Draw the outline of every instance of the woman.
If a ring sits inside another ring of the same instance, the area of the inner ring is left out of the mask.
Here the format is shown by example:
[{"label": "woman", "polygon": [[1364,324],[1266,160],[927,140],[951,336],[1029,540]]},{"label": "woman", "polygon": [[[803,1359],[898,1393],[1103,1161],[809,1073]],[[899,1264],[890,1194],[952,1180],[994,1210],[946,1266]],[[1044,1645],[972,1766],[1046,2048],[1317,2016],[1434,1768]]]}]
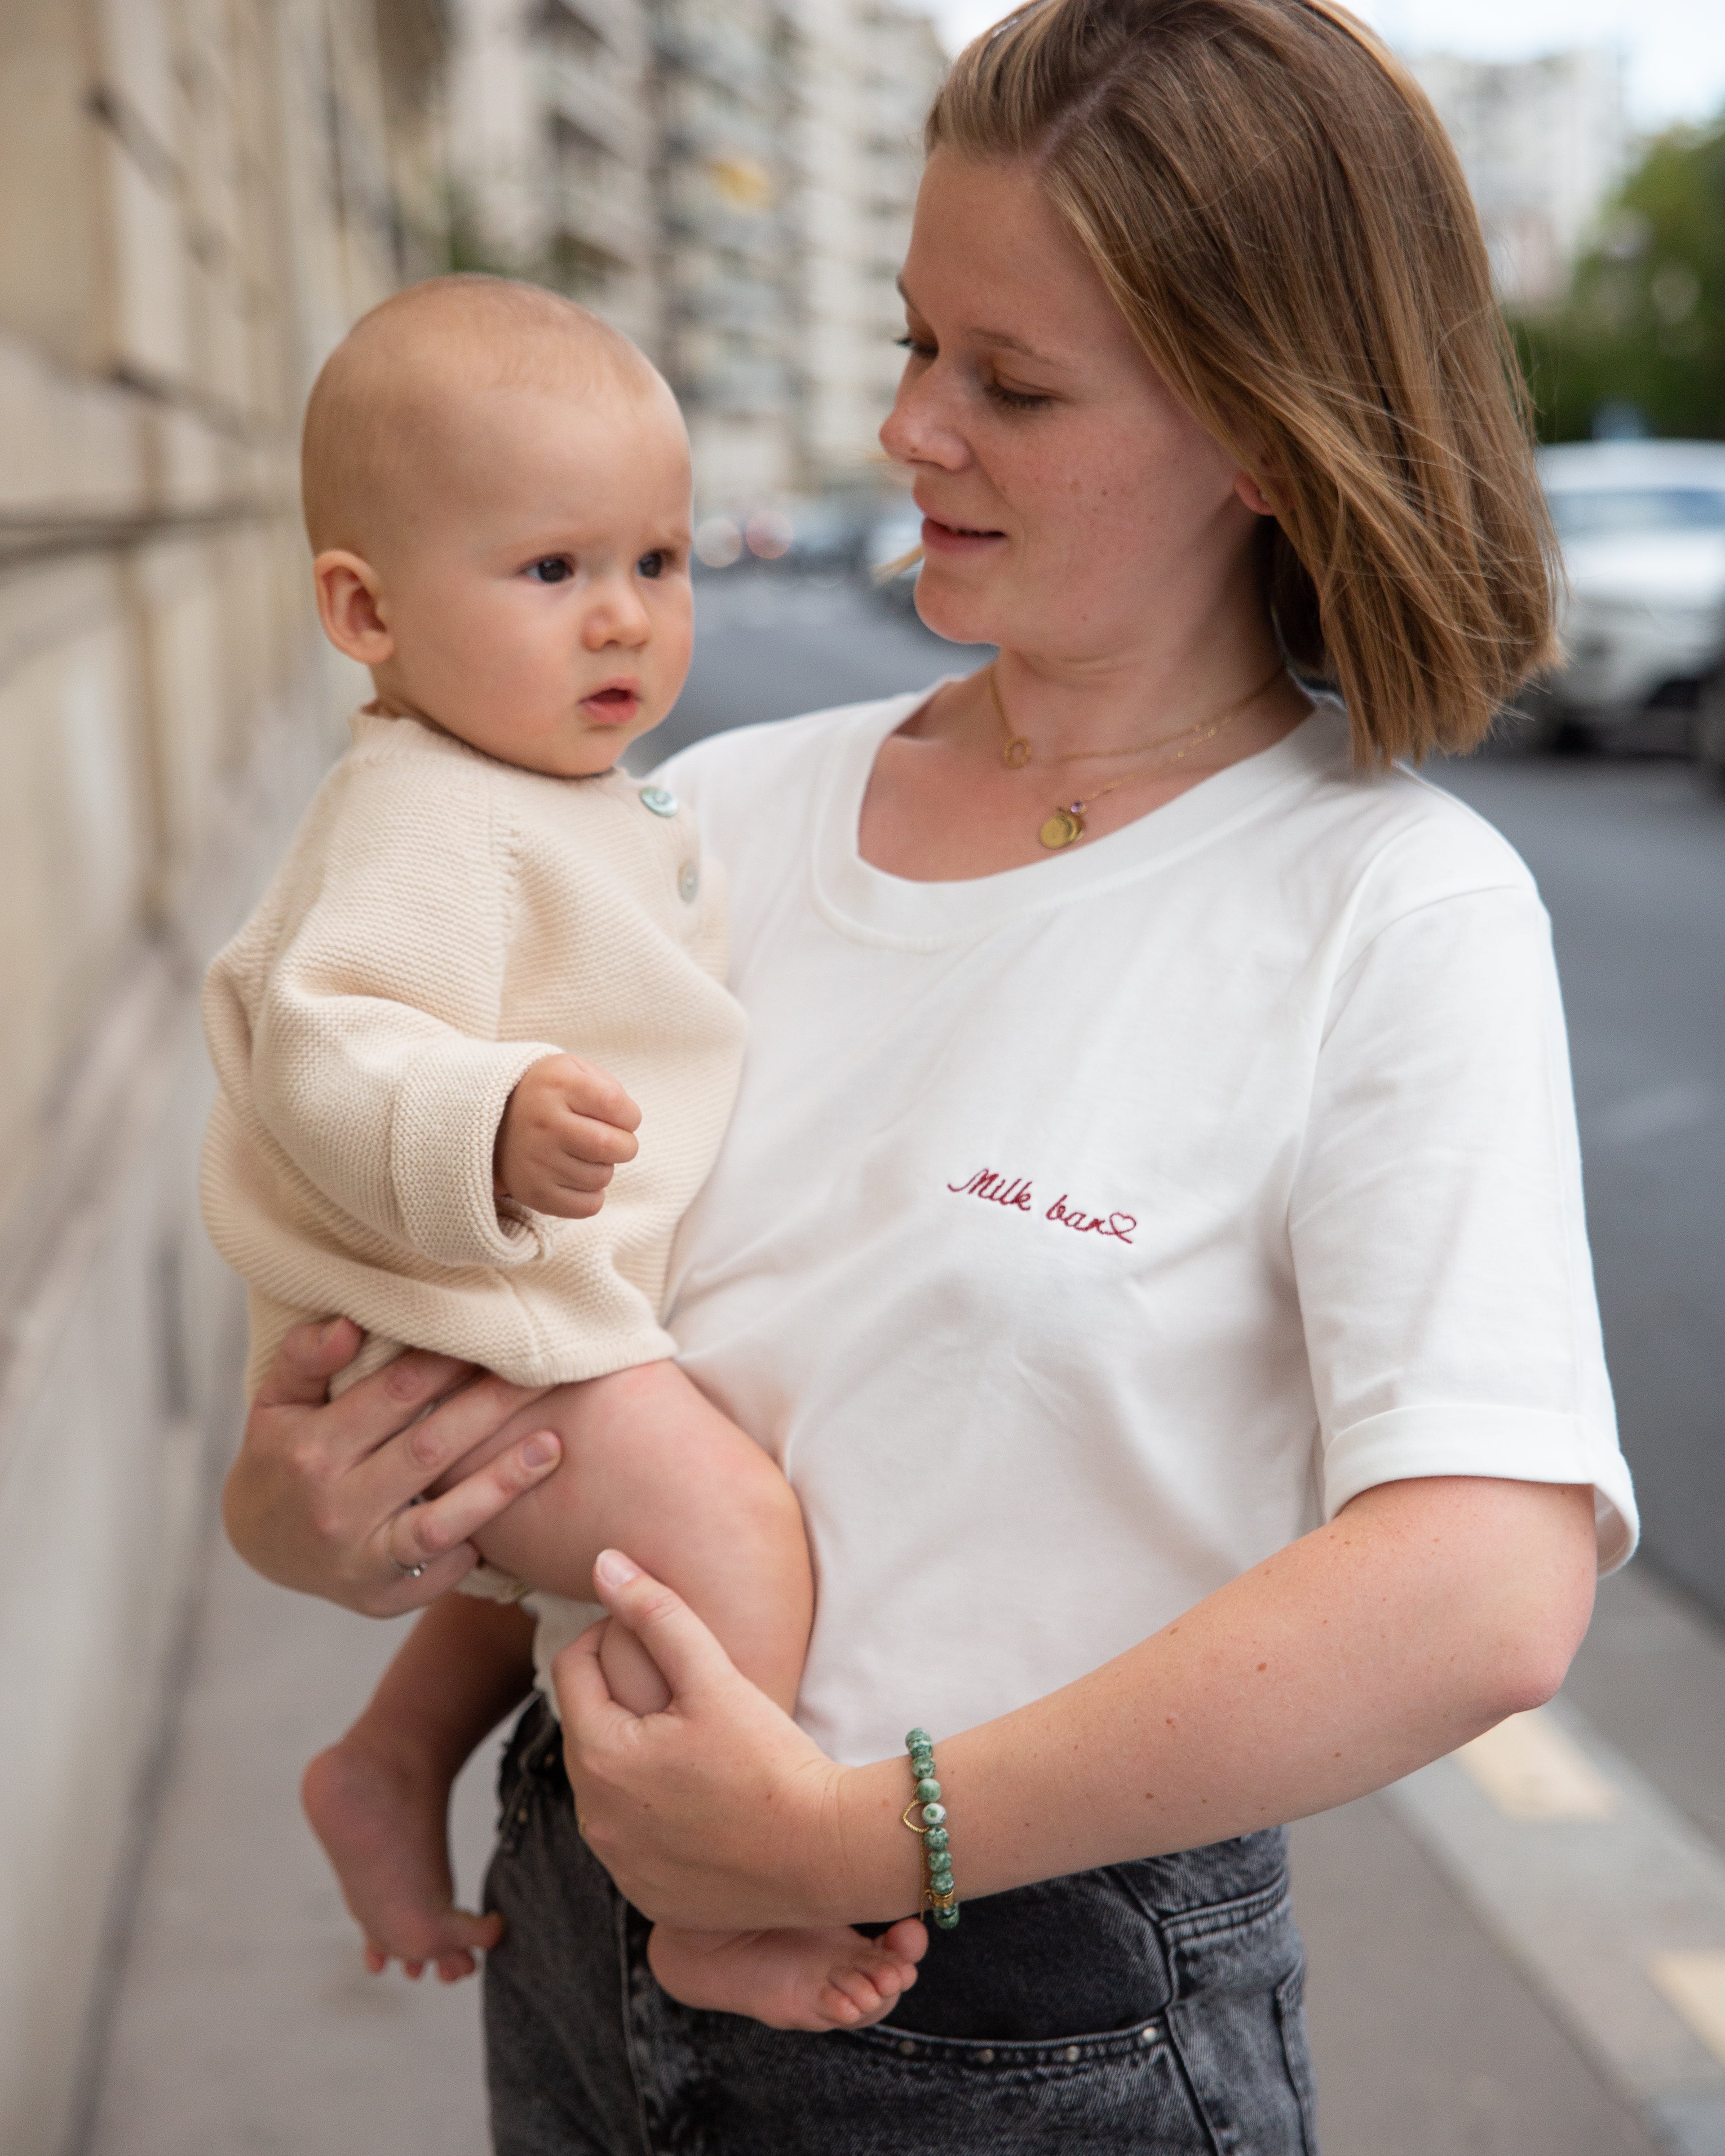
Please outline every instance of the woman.
[{"label": "woman", "polygon": [[[491,1894],[510,1928],[487,1972],[495,2126],[505,2151],[1315,2148],[1281,1823],[1375,1789],[1553,1692],[1586,1625],[1596,1563],[1621,1562],[1635,1532],[1592,1303],[1562,1028],[1544,918],[1526,871],[1494,834],[1389,759],[1470,746],[1551,644],[1547,531],[1479,235],[1454,158],[1420,95],[1349,16],[1302,0],[1042,0],[968,49],[937,102],[905,285],[909,359],[885,439],[927,516],[919,607],[942,634],[1000,644],[997,668],[921,695],[715,740],[670,767],[733,875],[737,975],[755,1044],[726,1152],[684,1231],[672,1322],[693,1376],[783,1461],[808,1517],[821,1596],[798,1726],[740,1680],[693,1617],[621,1557],[601,1563],[606,1605],[646,1641],[677,1695],[670,1712],[638,1722],[608,1700],[588,1636],[557,1665],[567,1753],[542,1706],[516,1732]],[[235,1542],[272,1576],[379,1613],[409,1607],[465,1568],[460,1537],[535,1475],[526,1448],[584,1411],[580,1396],[526,1404],[485,1379],[403,1428],[459,1373],[418,1358],[321,1406],[341,1329],[295,1342],[254,1420],[228,1498]],[[963,1915],[884,2025],[814,2039],[675,2007],[644,1973],[644,1916],[710,1928],[890,1922],[917,1901],[901,1731],[933,1729]],[[403,1506],[516,1408],[521,1441],[487,1472],[403,1519]],[[1288,668],[1344,696],[1313,703]]]}]

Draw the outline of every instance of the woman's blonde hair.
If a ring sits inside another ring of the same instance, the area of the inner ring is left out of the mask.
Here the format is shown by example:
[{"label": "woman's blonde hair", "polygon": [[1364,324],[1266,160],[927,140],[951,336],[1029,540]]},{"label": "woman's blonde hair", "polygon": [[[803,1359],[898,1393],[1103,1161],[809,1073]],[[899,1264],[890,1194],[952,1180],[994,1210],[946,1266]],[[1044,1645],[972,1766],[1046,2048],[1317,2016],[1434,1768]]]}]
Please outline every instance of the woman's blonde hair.
[{"label": "woman's blonde hair", "polygon": [[1347,703],[1360,763],[1474,747],[1521,684],[1553,654],[1553,538],[1533,465],[1527,397],[1494,296],[1481,230],[1454,151],[1420,90],[1360,23],[1327,0],[1036,0],[970,44],[957,61],[927,119],[927,145],[976,159],[1029,159],[1156,368],[1199,420],[1255,475],[1276,512],[1263,538],[1266,595],[1290,660],[1301,674],[1332,683]]}]

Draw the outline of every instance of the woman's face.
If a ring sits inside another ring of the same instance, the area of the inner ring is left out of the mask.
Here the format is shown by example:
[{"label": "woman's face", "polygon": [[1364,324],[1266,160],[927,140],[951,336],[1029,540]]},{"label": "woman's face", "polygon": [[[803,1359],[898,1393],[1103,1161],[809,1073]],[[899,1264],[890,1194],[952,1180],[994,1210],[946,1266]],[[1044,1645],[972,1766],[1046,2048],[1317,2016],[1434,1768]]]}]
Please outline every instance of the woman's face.
[{"label": "woman's face", "polygon": [[1213,625],[1218,604],[1250,599],[1251,481],[1163,388],[1094,270],[1047,203],[1034,176],[1023,165],[970,162],[942,149],[928,162],[903,277],[909,356],[894,408],[880,433],[886,450],[915,475],[914,495],[926,518],[918,611],[940,635],[1079,661],[1124,656],[1173,619]]}]

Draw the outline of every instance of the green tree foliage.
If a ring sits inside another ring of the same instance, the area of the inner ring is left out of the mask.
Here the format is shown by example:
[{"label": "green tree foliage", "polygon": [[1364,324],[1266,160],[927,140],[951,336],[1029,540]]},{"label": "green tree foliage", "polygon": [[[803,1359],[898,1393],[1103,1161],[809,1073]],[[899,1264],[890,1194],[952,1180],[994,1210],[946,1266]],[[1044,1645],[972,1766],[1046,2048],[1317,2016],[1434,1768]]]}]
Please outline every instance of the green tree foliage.
[{"label": "green tree foliage", "polygon": [[1675,129],[1654,141],[1608,217],[1602,244],[1579,264],[1567,300],[1553,311],[1524,314],[1512,323],[1538,405],[1541,439],[1555,441],[1589,437],[1602,407],[1618,403],[1635,408],[1651,434],[1664,437],[1725,439],[1725,116],[1706,129]]}]

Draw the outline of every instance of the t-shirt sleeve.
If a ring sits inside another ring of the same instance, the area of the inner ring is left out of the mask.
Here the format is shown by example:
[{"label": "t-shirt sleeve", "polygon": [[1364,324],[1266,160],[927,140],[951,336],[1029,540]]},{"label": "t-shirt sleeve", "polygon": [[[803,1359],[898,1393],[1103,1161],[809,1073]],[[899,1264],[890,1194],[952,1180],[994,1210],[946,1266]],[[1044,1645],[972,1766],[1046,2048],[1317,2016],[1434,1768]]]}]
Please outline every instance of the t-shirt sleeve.
[{"label": "t-shirt sleeve", "polygon": [[1548,919],[1531,885],[1512,884],[1431,899],[1363,932],[1331,996],[1290,1216],[1294,1262],[1319,1414],[1325,1517],[1364,1490],[1388,1481],[1445,1474],[1593,1486],[1601,1568],[1625,1562],[1638,1533],[1632,1487],[1617,1439],[1584,1226],[1580,1163],[1563,1022]]}]

